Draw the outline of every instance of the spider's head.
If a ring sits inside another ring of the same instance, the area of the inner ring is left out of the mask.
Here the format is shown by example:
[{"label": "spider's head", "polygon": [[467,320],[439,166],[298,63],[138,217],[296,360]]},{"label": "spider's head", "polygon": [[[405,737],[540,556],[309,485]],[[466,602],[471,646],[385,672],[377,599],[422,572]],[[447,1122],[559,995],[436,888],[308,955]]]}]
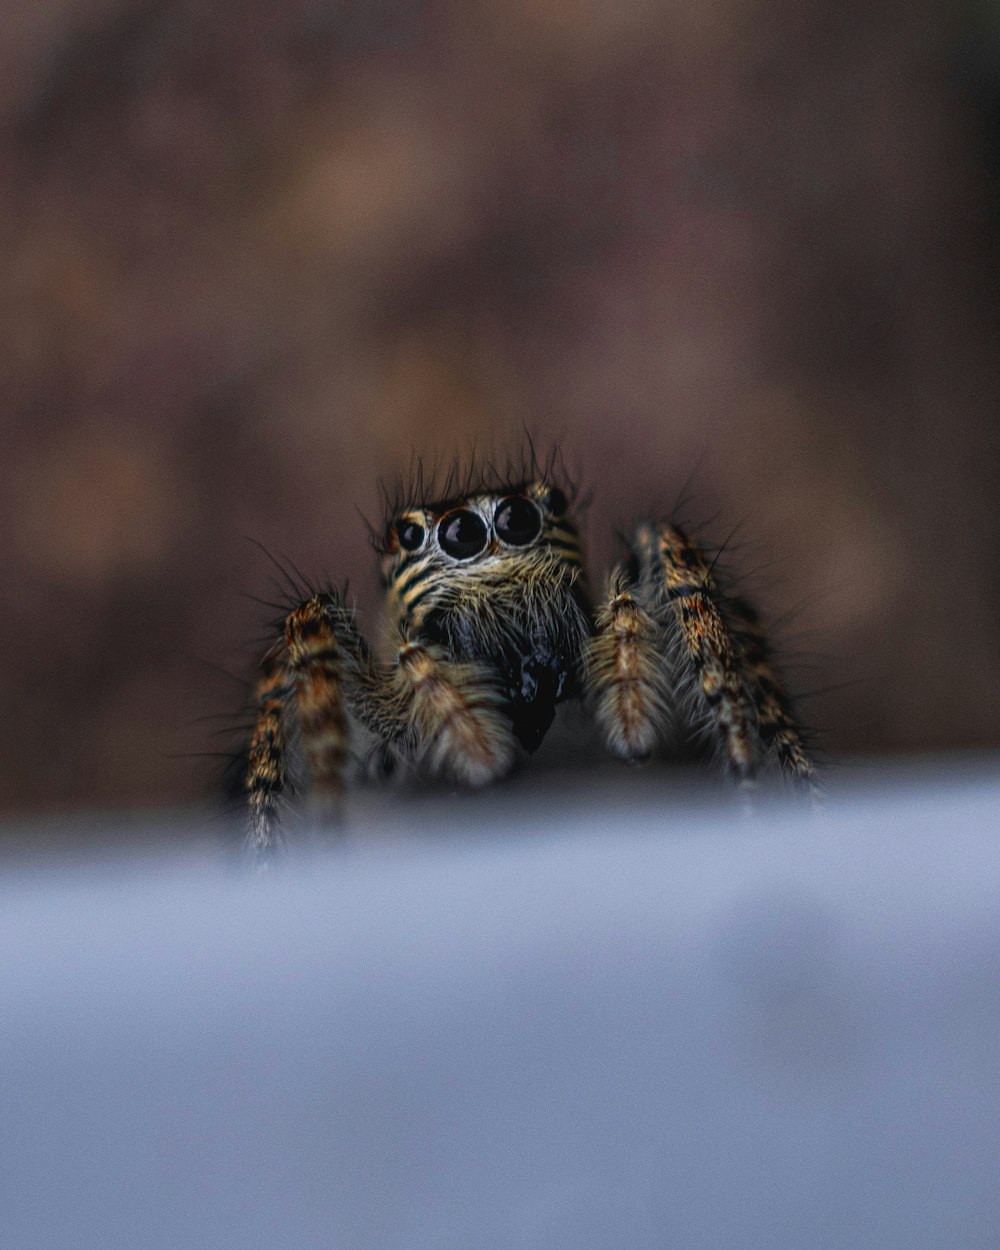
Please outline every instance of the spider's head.
[{"label": "spider's head", "polygon": [[551,723],[556,703],[574,689],[582,645],[590,630],[578,532],[570,514],[570,501],[560,488],[543,479],[478,490],[445,501],[415,504],[400,510],[387,527],[381,549],[381,570],[390,618],[409,638],[442,646],[455,661],[475,661],[493,670],[508,705],[516,735],[529,750],[536,747]]}]

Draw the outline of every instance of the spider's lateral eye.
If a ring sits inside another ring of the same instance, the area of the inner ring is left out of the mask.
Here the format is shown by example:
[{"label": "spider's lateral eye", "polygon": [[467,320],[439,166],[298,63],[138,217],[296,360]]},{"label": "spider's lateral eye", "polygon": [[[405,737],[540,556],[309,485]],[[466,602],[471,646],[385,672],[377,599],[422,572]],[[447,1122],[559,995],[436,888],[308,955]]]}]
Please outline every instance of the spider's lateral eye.
[{"label": "spider's lateral eye", "polygon": [[418,522],[410,520],[403,520],[398,523],[396,528],[400,546],[407,551],[416,551],[423,542],[425,534],[424,528]]},{"label": "spider's lateral eye", "polygon": [[487,541],[487,530],[482,518],[474,511],[467,509],[457,509],[443,516],[438,526],[438,541],[443,551],[456,559],[467,559],[478,554],[485,548]]},{"label": "spider's lateral eye", "polygon": [[537,537],[541,528],[541,517],[537,507],[531,501],[519,496],[511,496],[504,499],[498,504],[494,517],[494,526],[497,534],[505,543],[516,546],[527,545]]},{"label": "spider's lateral eye", "polygon": [[543,500],[543,505],[553,517],[561,517],[568,510],[568,501],[563,491],[557,487],[554,487],[549,489]]}]

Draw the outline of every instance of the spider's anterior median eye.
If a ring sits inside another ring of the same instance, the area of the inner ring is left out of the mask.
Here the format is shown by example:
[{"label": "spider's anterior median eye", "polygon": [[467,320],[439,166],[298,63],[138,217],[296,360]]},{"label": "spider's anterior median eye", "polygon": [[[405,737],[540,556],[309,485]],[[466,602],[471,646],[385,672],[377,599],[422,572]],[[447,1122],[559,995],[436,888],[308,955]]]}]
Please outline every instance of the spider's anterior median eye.
[{"label": "spider's anterior median eye", "polygon": [[445,515],[438,524],[438,540],[443,551],[456,559],[466,559],[478,554],[485,548],[487,540],[487,532],[485,524],[478,514],[468,509],[458,509]]},{"label": "spider's anterior median eye", "polygon": [[519,496],[511,496],[501,501],[497,507],[494,517],[494,524],[497,535],[506,543],[517,546],[526,545],[536,538],[541,528],[541,518],[537,507],[527,499]]},{"label": "spider's anterior median eye", "polygon": [[424,538],[424,528],[417,522],[410,520],[404,520],[399,523],[397,528],[398,540],[401,547],[408,551],[416,551],[421,545]]}]

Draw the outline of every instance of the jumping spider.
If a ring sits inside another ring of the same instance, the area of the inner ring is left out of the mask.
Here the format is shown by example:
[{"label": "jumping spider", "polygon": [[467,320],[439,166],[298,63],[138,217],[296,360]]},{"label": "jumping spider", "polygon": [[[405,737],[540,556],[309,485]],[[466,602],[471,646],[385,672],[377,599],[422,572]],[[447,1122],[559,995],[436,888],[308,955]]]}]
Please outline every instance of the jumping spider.
[{"label": "jumping spider", "polygon": [[422,490],[393,506],[377,549],[391,644],[388,658],[378,659],[359,630],[354,612],[332,588],[307,594],[281,617],[279,636],[261,663],[256,689],[255,724],[248,750],[249,849],[266,855],[278,839],[277,805],[296,768],[315,804],[336,809],[351,758],[376,755],[478,787],[506,775],[520,751],[538,747],[563,699],[583,698],[609,751],[630,762],[668,751],[687,732],[707,738],[737,781],[746,786],[767,756],[808,789],[815,787],[814,767],[756,614],[745,600],[722,594],[707,556],[678,525],[665,521],[639,523],[596,606],[588,593],[578,531],[573,519],[574,492],[534,465],[526,474],[450,483],[446,498],[431,501]]}]

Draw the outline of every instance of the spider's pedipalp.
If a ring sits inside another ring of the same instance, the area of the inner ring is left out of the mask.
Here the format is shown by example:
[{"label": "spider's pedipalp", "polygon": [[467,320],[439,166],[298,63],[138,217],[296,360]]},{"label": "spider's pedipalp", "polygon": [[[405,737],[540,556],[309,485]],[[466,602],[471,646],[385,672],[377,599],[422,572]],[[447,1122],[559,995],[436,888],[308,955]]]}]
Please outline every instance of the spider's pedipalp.
[{"label": "spider's pedipalp", "polygon": [[755,709],[743,679],[740,654],[722,613],[721,598],[712,570],[701,551],[678,526],[665,522],[655,525],[641,524],[636,534],[634,549],[651,612],[680,640],[680,665],[692,677],[696,698],[713,729],[729,769],[744,784],[753,778],[759,755],[759,741]]},{"label": "spider's pedipalp", "polygon": [[646,758],[671,735],[672,713],[667,671],[663,653],[663,630],[635,596],[633,584],[621,566],[610,575],[606,601],[597,609],[594,635],[589,641],[585,652],[584,680],[595,719],[609,748],[620,757],[635,762]]},{"label": "spider's pedipalp", "polygon": [[482,665],[451,662],[443,648],[404,641],[398,653],[397,681],[402,704],[412,725],[416,742],[422,746],[432,771],[447,774],[468,785],[479,786],[508,773],[514,759],[514,745],[510,722],[503,714],[501,698],[495,681]]}]

